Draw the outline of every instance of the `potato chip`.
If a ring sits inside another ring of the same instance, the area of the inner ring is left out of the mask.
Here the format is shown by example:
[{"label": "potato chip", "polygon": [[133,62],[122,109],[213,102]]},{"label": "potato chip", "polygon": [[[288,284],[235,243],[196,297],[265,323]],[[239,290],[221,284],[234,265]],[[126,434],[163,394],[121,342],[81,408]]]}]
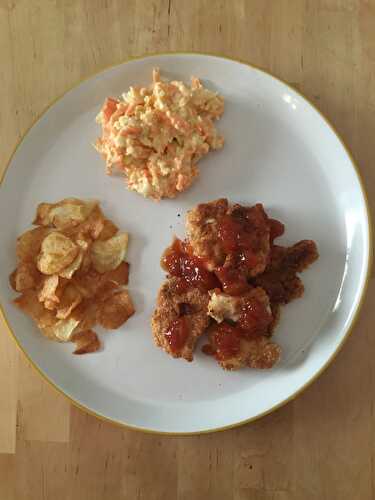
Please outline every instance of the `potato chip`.
[{"label": "potato chip", "polygon": [[38,206],[36,218],[34,224],[45,226],[53,226],[58,229],[62,230],[77,226],[86,220],[95,207],[97,206],[98,202],[94,200],[85,201],[73,198],[67,198],[55,204],[42,203]]},{"label": "potato chip", "polygon": [[98,323],[106,329],[116,329],[126,322],[131,315],[135,312],[133,304],[127,290],[122,291],[112,295],[106,300],[99,305],[97,315]]},{"label": "potato chip", "polygon": [[49,220],[49,213],[54,204],[41,202],[38,206],[37,209],[36,216],[33,222],[34,225],[45,226],[49,226],[53,224]]},{"label": "potato chip", "polygon": [[116,283],[112,281],[104,281],[98,290],[96,294],[94,299],[96,303],[102,302],[106,300],[111,296],[113,295],[116,290],[117,292],[119,288],[117,284],[118,283]]},{"label": "potato chip", "polygon": [[82,296],[78,289],[74,285],[69,283],[65,288],[60,299],[57,309],[56,317],[59,319],[65,319],[69,316],[72,311],[82,300]]},{"label": "potato chip", "polygon": [[67,279],[71,279],[73,275],[80,267],[83,261],[84,256],[84,252],[80,250],[76,258],[66,267],[59,273],[59,277],[60,276]]},{"label": "potato chip", "polygon": [[76,343],[76,348],[73,354],[80,355],[97,351],[100,347],[100,342],[97,335],[94,331],[90,330],[86,330],[75,334],[72,338],[72,342]]},{"label": "potato chip", "polygon": [[96,303],[91,300],[84,299],[71,313],[71,318],[77,320],[79,324],[77,326],[74,331],[74,334],[83,331],[91,329],[96,323],[97,307]]},{"label": "potato chip", "polygon": [[44,311],[44,306],[38,301],[37,293],[33,290],[29,290],[24,292],[12,302],[24,312],[30,316],[35,320],[36,320],[41,316]]},{"label": "potato chip", "polygon": [[105,219],[103,228],[99,235],[97,239],[101,241],[107,240],[117,234],[118,230],[118,228],[113,222],[108,219]]},{"label": "potato chip", "polygon": [[94,241],[98,238],[104,226],[104,217],[99,207],[96,207],[94,211],[90,215],[88,219],[82,225],[80,230],[80,234],[90,236]]},{"label": "potato chip", "polygon": [[93,269],[89,269],[89,271],[85,274],[81,274],[74,276],[72,280],[77,287],[81,293],[85,298],[92,298],[97,292],[102,285],[103,284],[102,279],[102,275]]},{"label": "potato chip", "polygon": [[109,271],[103,275],[105,281],[107,280],[115,283],[120,286],[121,285],[126,285],[128,284],[129,274],[129,265],[128,263],[123,261],[116,269]]},{"label": "potato chip", "polygon": [[52,300],[48,299],[46,299],[43,303],[45,308],[52,311],[55,311],[57,307],[58,303]]},{"label": "potato chip", "polygon": [[34,263],[29,261],[25,261],[20,263],[17,268],[10,276],[9,280],[12,287],[15,291],[21,292],[25,290],[31,289],[37,286],[41,279],[41,275],[37,269]]},{"label": "potato chip", "polygon": [[42,242],[49,233],[50,229],[42,227],[38,227],[31,230],[27,231],[17,238],[16,248],[16,252],[17,256],[20,261],[34,261],[40,250]]},{"label": "potato chip", "polygon": [[53,218],[53,225],[58,229],[66,229],[73,226],[77,226],[86,220],[90,214],[94,209],[98,203],[97,201],[90,201],[82,202],[81,200],[67,199],[63,205],[58,204],[55,208],[52,209],[50,213]]},{"label": "potato chip", "polygon": [[52,232],[43,240],[40,252],[37,259],[37,268],[44,274],[50,275],[58,273],[71,264],[76,257],[79,251],[79,247],[70,239],[60,232]]},{"label": "potato chip", "polygon": [[14,291],[17,291],[16,284],[16,277],[17,269],[15,269],[9,276],[9,283],[11,287]]},{"label": "potato chip", "polygon": [[37,292],[34,290],[29,290],[24,292],[18,297],[13,301],[15,305],[32,318],[37,324],[41,328],[45,327],[50,326],[56,323],[56,318],[54,313],[44,308],[42,303],[38,299]]},{"label": "potato chip", "polygon": [[101,344],[96,334],[92,329],[98,322],[107,329],[115,329],[122,325],[135,311],[127,291],[121,289],[128,283],[129,265],[124,259],[127,248],[128,237],[126,233],[119,234],[117,226],[104,216],[97,201],[83,201],[73,198],[68,198],[56,203],[41,203],[38,207],[35,223],[40,226],[25,233],[17,239],[17,255],[19,263],[15,271],[10,275],[9,280],[13,289],[21,294],[13,303],[33,319],[43,335],[52,340],[63,342],[74,341],[76,345],[75,354],[82,354],[97,351]]},{"label": "potato chip", "polygon": [[87,252],[91,244],[92,243],[90,238],[84,235],[78,235],[75,240],[75,242],[80,248],[83,252]]},{"label": "potato chip", "polygon": [[74,276],[73,281],[81,293],[86,298],[91,298],[101,293],[101,289],[105,286],[107,282],[111,282],[117,287],[128,283],[129,264],[123,261],[116,269],[103,273],[99,273],[94,268],[85,273],[81,273],[81,269],[78,274]]},{"label": "potato chip", "polygon": [[49,303],[53,302],[54,303],[58,303],[60,299],[56,294],[56,291],[59,284],[59,275],[52,275],[50,276],[44,277],[43,281],[43,285],[41,289],[38,294],[38,298],[40,302],[48,301]]},{"label": "potato chip", "polygon": [[88,273],[90,269],[91,265],[92,262],[90,253],[86,252],[87,253],[84,253],[81,265],[79,270],[77,271],[82,275]]},{"label": "potato chip", "polygon": [[[81,257],[76,257],[80,260],[78,268],[73,272],[77,271],[81,275],[86,274],[90,268],[91,264],[91,257],[89,249],[90,249],[92,241],[91,238],[87,237],[83,239],[78,236],[75,241],[80,248],[80,253]],[[72,274],[68,277],[72,278]],[[74,263],[73,261],[72,267]]]},{"label": "potato chip", "polygon": [[77,256],[73,262],[60,273],[59,272],[60,276],[71,279],[75,272],[81,269],[83,275],[88,271],[91,264],[91,257],[88,251],[90,247],[91,243],[91,239],[83,239],[78,236],[75,240],[75,242],[80,248],[79,252]]},{"label": "potato chip", "polygon": [[79,321],[73,318],[68,318],[66,319],[61,319],[51,326],[41,327],[40,328],[42,332],[46,337],[55,339],[60,342],[69,342],[73,334],[74,329],[79,325]]},{"label": "potato chip", "polygon": [[121,263],[124,260],[127,248],[128,240],[128,233],[120,233],[105,241],[95,241],[91,248],[92,265],[98,272],[103,273],[117,268]]},{"label": "potato chip", "polygon": [[73,239],[77,238],[84,239],[91,238],[89,239],[94,240],[98,238],[104,227],[104,222],[105,218],[99,206],[96,206],[92,211],[85,221],[79,225],[73,228],[68,228],[70,229],[64,232]]}]

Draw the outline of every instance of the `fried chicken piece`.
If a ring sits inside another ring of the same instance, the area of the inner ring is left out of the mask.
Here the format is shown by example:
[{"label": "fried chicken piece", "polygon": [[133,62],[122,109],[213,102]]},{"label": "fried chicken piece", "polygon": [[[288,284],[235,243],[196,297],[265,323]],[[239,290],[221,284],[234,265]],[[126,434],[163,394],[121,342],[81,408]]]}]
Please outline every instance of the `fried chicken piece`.
[{"label": "fried chicken piece", "polygon": [[219,323],[225,320],[229,320],[233,322],[238,322],[240,319],[243,312],[247,305],[252,303],[255,301],[261,305],[265,312],[271,315],[271,311],[269,299],[265,291],[261,287],[251,289],[242,295],[234,296],[226,294],[219,289],[210,290],[210,300],[208,306],[208,314]]},{"label": "fried chicken piece", "polygon": [[280,347],[269,341],[269,331],[275,320],[272,313],[268,296],[262,288],[256,287],[241,296],[232,297],[217,290],[211,292],[211,297],[207,312],[220,323],[210,327],[209,332],[210,349],[204,348],[205,352],[210,351],[224,369],[235,370],[247,366],[253,368],[271,368],[280,357]]},{"label": "fried chicken piece", "polygon": [[268,294],[273,305],[282,304],[286,304],[293,300],[302,296],[304,291],[304,287],[302,282],[296,273],[300,273],[315,261],[319,256],[316,244],[311,240],[303,240],[288,248],[279,246],[272,246],[270,260],[264,273],[257,276],[253,281],[254,284],[263,288]]},{"label": "fried chicken piece", "polygon": [[270,222],[262,204],[257,204],[252,207],[244,207],[238,204],[230,206],[225,198],[199,205],[194,209],[188,212],[186,226],[188,239],[194,254],[204,259],[210,271],[216,268],[219,278],[228,282],[228,273],[232,276],[234,270],[245,277],[252,277],[263,272],[268,261],[270,250]]},{"label": "fried chicken piece", "polygon": [[232,206],[224,198],[200,205],[188,213],[186,224],[188,239],[183,243],[176,240],[163,256],[162,266],[170,275],[159,291],[157,306],[152,319],[152,326],[155,343],[174,357],[182,357],[189,361],[193,360],[193,352],[197,339],[207,330],[209,342],[202,350],[207,354],[213,355],[225,370],[235,370],[246,367],[267,369],[272,367],[281,357],[281,348],[269,340],[279,319],[281,306],[302,295],[304,290],[302,282],[297,275],[318,258],[318,252],[314,241],[303,240],[289,248],[273,245],[274,239],[284,234],[284,225],[276,220],[268,218],[261,203],[248,208],[237,204]]},{"label": "fried chicken piece", "polygon": [[227,213],[220,222],[218,238],[222,243],[223,248],[226,253],[226,257],[224,265],[217,268],[215,272],[221,283],[223,290],[230,295],[240,295],[249,290],[248,279],[263,272],[269,260],[271,241],[271,227],[272,229],[272,237],[276,237],[281,234],[284,228],[280,222],[269,219],[261,203],[251,207],[244,207],[238,204],[229,208]]},{"label": "fried chicken piece", "polygon": [[280,304],[278,304],[270,302],[271,313],[273,318],[268,328],[267,336],[271,337],[280,319],[281,312],[281,308]]},{"label": "fried chicken piece", "polygon": [[171,277],[164,282],[159,291],[157,301],[157,306],[152,317],[151,323],[155,344],[160,347],[173,357],[177,358],[181,357],[188,361],[192,361],[194,348],[199,337],[203,334],[209,323],[209,318],[207,314],[207,309],[209,298],[208,294],[203,292],[198,288],[181,289],[181,284],[179,278]]},{"label": "fried chicken piece", "polygon": [[286,265],[291,269],[295,270],[295,272],[302,272],[310,266],[314,262],[318,259],[319,255],[316,243],[311,240],[301,240],[288,249],[286,257]]},{"label": "fried chicken piece", "polygon": [[255,336],[252,338],[244,338],[239,335],[237,329],[225,322],[219,325],[212,325],[209,330],[209,339],[211,351],[214,355],[221,367],[226,370],[237,370],[247,366],[251,368],[266,369],[272,368],[276,362],[280,359],[281,351],[280,347],[276,344],[270,341],[268,337],[262,336]]},{"label": "fried chicken piece", "polygon": [[[246,268],[248,277],[256,276],[264,271],[268,262],[270,251],[270,222],[262,204],[259,203],[251,207],[244,207],[238,204],[233,205],[228,212],[231,218],[238,223],[241,228],[242,233],[240,237],[240,247],[235,254],[237,258],[240,257],[240,261],[244,262]],[[252,251],[242,249],[241,246],[245,247],[249,245]],[[232,261],[228,264],[232,265]]]},{"label": "fried chicken piece", "polygon": [[236,322],[239,317],[241,298],[240,296],[234,296],[227,294],[218,289],[213,290],[209,291],[210,296],[210,300],[208,304],[208,315],[212,317],[216,322],[220,323],[226,320],[230,320]]},{"label": "fried chicken piece", "polygon": [[228,200],[224,198],[207,203],[201,204],[188,212],[186,220],[186,230],[188,239],[194,254],[199,257],[204,258],[207,264],[208,269],[212,270],[216,267],[224,264],[226,254],[218,237],[218,233],[219,225],[222,219],[226,215],[228,208]]}]

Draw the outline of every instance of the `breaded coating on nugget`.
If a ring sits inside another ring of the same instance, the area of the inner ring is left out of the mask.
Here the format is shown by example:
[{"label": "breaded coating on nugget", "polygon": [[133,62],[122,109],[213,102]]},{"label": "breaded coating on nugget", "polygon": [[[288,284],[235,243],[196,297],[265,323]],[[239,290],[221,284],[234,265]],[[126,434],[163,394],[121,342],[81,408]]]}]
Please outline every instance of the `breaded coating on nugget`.
[{"label": "breaded coating on nugget", "polygon": [[214,355],[218,362],[224,369],[233,370],[248,366],[254,368],[271,368],[279,358],[281,353],[279,346],[269,341],[269,330],[274,320],[268,296],[263,289],[258,287],[252,289],[242,296],[232,297],[217,291],[211,292],[211,298],[208,308],[210,316],[222,320],[209,328],[210,353]]},{"label": "breaded coating on nugget", "polygon": [[254,284],[263,288],[269,296],[272,304],[286,304],[293,300],[302,296],[304,291],[303,283],[296,273],[300,273],[312,264],[319,256],[316,244],[311,240],[303,240],[288,248],[274,245],[272,249],[269,263],[264,273],[258,276],[254,280]]},{"label": "breaded coating on nugget", "polygon": [[226,255],[218,236],[219,223],[226,214],[228,209],[228,200],[223,198],[208,203],[200,204],[196,207],[188,212],[186,222],[186,229],[188,239],[194,254],[199,257],[204,258],[208,267],[211,271],[215,267],[223,265]]},{"label": "breaded coating on nugget", "polygon": [[233,322],[238,322],[241,318],[241,314],[248,304],[250,304],[255,300],[261,305],[268,314],[272,314],[269,299],[267,295],[263,289],[259,287],[250,289],[247,293],[237,296],[232,296],[223,292],[219,289],[216,289],[209,291],[210,299],[208,306],[208,314],[219,323],[225,320],[229,320]]},{"label": "breaded coating on nugget", "polygon": [[180,283],[178,278],[171,277],[164,282],[159,291],[157,301],[157,306],[153,314],[151,323],[154,341],[156,345],[164,349],[167,353],[176,358],[182,357],[188,361],[192,361],[194,348],[199,337],[203,334],[209,323],[209,318],[207,314],[207,309],[209,298],[208,294],[203,292],[198,288],[190,288],[186,291],[181,291]]},{"label": "breaded coating on nugget", "polygon": [[219,324],[221,325],[214,324],[209,329],[209,339],[211,350],[221,367],[226,370],[237,370],[246,366],[252,368],[267,369],[273,367],[276,362],[280,359],[281,353],[281,348],[270,340],[267,336],[255,336],[252,338],[244,338],[236,334],[236,328],[226,323]]},{"label": "breaded coating on nugget", "polygon": [[251,249],[251,255],[246,254],[247,250],[240,252],[241,258],[245,257],[244,261],[247,268],[248,277],[255,276],[263,272],[266,267],[269,258],[270,250],[270,225],[268,217],[264,210],[263,205],[259,203],[251,207],[246,207],[236,204],[231,207],[228,213],[235,221],[242,225],[242,230],[248,237],[248,241],[244,240],[245,246],[250,245]]}]

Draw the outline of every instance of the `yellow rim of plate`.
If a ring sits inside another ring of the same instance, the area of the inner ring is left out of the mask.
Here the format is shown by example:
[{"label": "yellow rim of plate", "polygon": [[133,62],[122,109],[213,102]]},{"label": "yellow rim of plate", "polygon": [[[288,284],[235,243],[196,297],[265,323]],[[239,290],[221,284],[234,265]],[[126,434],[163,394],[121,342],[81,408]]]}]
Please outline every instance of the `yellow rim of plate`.
[{"label": "yellow rim of plate", "polygon": [[185,432],[178,432],[158,431],[126,424],[120,421],[109,418],[94,411],[75,400],[54,383],[48,377],[26,352],[11,328],[1,304],[0,309],[1,315],[9,333],[12,337],[21,351],[36,371],[56,390],[63,395],[74,405],[87,413],[107,422],[129,429],[160,435],[179,436],[199,435],[232,429],[257,420],[275,411],[293,400],[308,388],[334,360],[352,331],[363,304],[370,277],[373,257],[372,253],[373,239],[368,200],[359,169],[348,147],[336,129],[315,105],[313,102],[296,89],[267,70],[243,60],[229,57],[221,54],[198,52],[170,51],[172,52],[159,52],[130,57],[120,62],[113,64],[82,79],[70,87],[49,103],[33,121],[23,134],[15,146],[4,169],[1,174],[0,181],[1,186],[7,171],[18,148],[30,130],[55,103],[61,99],[69,92],[90,79],[115,67],[123,65],[129,62],[157,56],[180,55],[194,55],[214,57],[224,59],[246,65],[251,68],[262,72],[284,85],[310,104],[337,138],[351,161],[355,171],[365,203],[367,216],[369,240],[368,245],[368,258],[366,278],[362,289],[360,299],[353,317],[342,340],[335,351],[313,377],[294,393],[283,401],[275,405],[271,408],[254,417],[249,418],[236,423],[216,428],[201,431]]}]

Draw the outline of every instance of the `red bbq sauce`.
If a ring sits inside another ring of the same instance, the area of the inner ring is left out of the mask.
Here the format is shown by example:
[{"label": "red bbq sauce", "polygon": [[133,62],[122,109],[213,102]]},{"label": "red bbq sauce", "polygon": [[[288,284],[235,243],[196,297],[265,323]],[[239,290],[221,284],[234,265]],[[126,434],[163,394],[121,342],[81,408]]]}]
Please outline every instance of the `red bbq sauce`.
[{"label": "red bbq sauce", "polygon": [[245,303],[242,307],[238,321],[238,325],[241,329],[241,335],[245,338],[251,338],[253,337],[267,334],[269,326],[272,321],[272,315],[265,305],[255,298],[245,302]]},{"label": "red bbq sauce", "polygon": [[213,355],[220,360],[225,360],[236,356],[240,353],[241,347],[241,338],[248,340],[254,340],[259,337],[264,335],[268,335],[269,327],[273,320],[272,314],[268,310],[265,304],[254,298],[246,302],[242,307],[238,321],[233,325],[225,321],[215,326],[215,333],[213,334],[212,345],[206,346],[201,350],[208,355]]},{"label": "red bbq sauce", "polygon": [[177,239],[176,238],[172,245],[167,249],[162,258],[161,263],[162,268],[167,271],[170,275],[181,278],[182,281],[186,289],[190,287],[198,287],[206,291],[220,286],[220,284],[214,273],[207,270],[204,260],[197,257],[191,254],[188,247],[184,243]]},{"label": "red bbq sauce", "polygon": [[201,349],[204,354],[208,356],[212,356],[215,355],[215,350],[210,344],[206,344],[202,346],[202,349]]},{"label": "red bbq sauce", "polygon": [[[219,225],[218,232],[218,236],[225,251],[230,254],[243,254],[241,261],[242,260],[246,262],[247,256],[252,260],[248,265],[254,265],[255,252],[259,247],[259,238],[261,236],[252,223],[243,215],[239,216],[229,215],[224,216]],[[264,230],[268,230],[266,226]]]},{"label": "red bbq sauce", "polygon": [[240,350],[240,342],[241,334],[240,329],[225,322],[223,322],[216,326],[216,330],[214,336],[214,342],[216,349],[215,356],[219,359],[224,360],[229,358],[234,357],[239,354]]},{"label": "red bbq sauce", "polygon": [[258,204],[253,207],[249,208],[236,205],[230,215],[225,215],[220,222],[218,230],[218,236],[225,251],[228,255],[227,260],[224,266],[217,269],[216,274],[221,282],[223,290],[227,293],[233,295],[240,295],[248,290],[247,278],[250,270],[255,268],[264,261],[268,238],[272,244],[274,239],[280,236],[284,233],[284,225],[275,219],[269,219],[261,204]]},{"label": "red bbq sauce", "polygon": [[165,336],[170,346],[172,352],[177,352],[181,350],[184,346],[189,334],[189,332],[186,317],[182,316],[175,320],[171,323],[168,330],[165,334]]},{"label": "red bbq sauce", "polygon": [[[218,229],[218,236],[225,251],[230,257],[230,264],[226,263],[224,267],[219,269],[217,274],[223,285],[223,289],[232,295],[231,288],[235,290],[234,294],[238,294],[242,293],[247,289],[244,285],[248,274],[248,270],[256,267],[259,263],[259,259],[263,258],[261,251],[265,241],[269,236],[270,229],[267,216],[261,204],[258,204],[253,207],[249,208],[238,206],[235,207],[230,215],[225,215],[220,222]],[[236,271],[228,270],[228,268],[234,269]]]},{"label": "red bbq sauce", "polygon": [[250,289],[247,279],[245,270],[240,267],[230,266],[224,266],[219,268],[214,272],[220,281],[224,292],[230,295],[240,295],[244,293]]}]

